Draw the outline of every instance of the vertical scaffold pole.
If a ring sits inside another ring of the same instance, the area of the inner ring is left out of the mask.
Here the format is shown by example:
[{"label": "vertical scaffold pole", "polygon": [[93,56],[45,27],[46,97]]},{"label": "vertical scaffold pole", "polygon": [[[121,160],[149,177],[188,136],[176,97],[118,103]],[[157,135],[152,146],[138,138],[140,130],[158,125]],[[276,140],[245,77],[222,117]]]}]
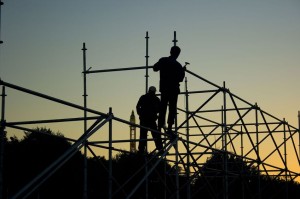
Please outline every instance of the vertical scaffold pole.
[{"label": "vertical scaffold pole", "polygon": [[[146,35],[146,57],[145,55],[146,61],[146,74],[145,76],[146,80],[146,84],[145,93],[149,92],[148,91],[148,86],[149,88],[148,81],[149,76],[148,73],[148,69],[149,53],[149,35],[147,30]],[[148,176],[145,180],[145,199],[148,199]],[[149,173],[148,172],[148,161],[146,156],[145,158],[145,174]],[[148,153],[148,140],[146,146],[146,150]],[[148,139],[148,135],[147,138],[145,139]]]},{"label": "vertical scaffold pole", "polygon": [[174,46],[176,46],[178,41],[176,38],[176,31],[174,31],[174,38],[172,42],[174,43]]},{"label": "vertical scaffold pole", "polygon": [[[244,189],[245,191],[245,186],[244,179],[245,179],[244,172],[244,168],[245,170],[244,165],[245,164],[242,164],[242,169],[241,167],[242,172],[241,170],[242,174],[242,184],[241,182],[242,190],[242,199],[246,198],[245,197],[245,193],[244,195],[245,192]],[[241,151],[242,163],[243,163],[244,160],[244,150],[243,135],[243,127],[241,126],[240,134],[241,136]]]},{"label": "vertical scaffold pole", "polygon": [[[178,139],[176,139],[175,148],[175,160],[176,170],[175,175],[176,195],[176,199],[179,199],[180,198],[179,193],[180,190],[179,189],[180,186],[179,181],[179,158],[178,143]],[[175,129],[177,129],[178,125],[177,117],[178,113],[179,112],[176,112],[175,123]]]},{"label": "vertical scaffold pole", "polygon": [[299,136],[298,141],[299,149],[299,153],[298,154],[300,159],[300,111],[298,111],[298,134]]},{"label": "vertical scaffold pole", "polygon": [[[3,164],[4,156],[5,134],[5,88],[6,87],[2,86],[2,107],[1,118],[0,135],[0,198],[4,198],[3,187],[4,186],[3,179],[3,172],[4,166]],[[1,23],[2,13],[1,9],[3,4],[2,0],[0,0],[0,44],[4,43],[3,42],[1,39]]]},{"label": "vertical scaffold pole", "polygon": [[[175,171],[176,169],[175,176],[175,184],[176,190],[175,188],[176,192],[176,199],[179,199],[179,172],[178,174],[179,170],[179,166],[178,162],[179,160],[178,143],[178,139],[176,139],[176,143],[174,144],[175,152]],[[178,113],[176,110],[175,125],[175,131],[177,131],[178,124],[177,117]],[[165,199],[166,197],[166,191],[168,190],[165,190]],[[166,164],[165,162],[165,166],[166,168]],[[166,169],[165,172],[166,174]],[[166,160],[166,157],[165,158]]]},{"label": "vertical scaffold pole", "polygon": [[[176,168],[176,199],[179,199],[180,198],[179,193],[179,172],[178,174],[179,170],[179,166],[178,163],[179,159],[178,144],[178,140],[177,138],[175,146],[175,150],[176,158],[175,156]],[[178,40],[176,38],[176,31],[174,31],[174,37],[172,41],[174,45],[175,47]],[[177,118],[178,113],[176,111],[175,124],[175,128],[177,132],[178,121]]]},{"label": "vertical scaffold pole", "polygon": [[258,185],[257,183],[258,191],[258,199],[262,198],[261,197],[261,183],[260,178],[261,180],[260,173],[260,166],[261,162],[260,158],[259,141],[259,132],[258,115],[258,106],[256,102],[255,105],[255,119],[256,125],[255,123],[256,131],[256,147],[257,153],[258,155],[256,160],[257,160],[258,176]]},{"label": "vertical scaffold pole", "polygon": [[6,134],[5,136],[5,95],[6,97],[5,90],[5,86],[2,86],[2,105],[1,118],[0,135],[0,198],[4,198],[4,194],[3,189],[4,185],[3,178],[3,171],[4,167],[3,162],[4,158],[5,138]]},{"label": "vertical scaffold pole", "polygon": [[[180,188],[179,179],[179,158],[178,143],[178,139],[176,139],[175,146],[175,164],[176,168],[175,177],[176,193],[176,199],[179,199],[180,197],[179,191],[180,193],[179,186]],[[177,119],[178,112],[176,112],[175,123],[175,128],[177,132],[178,123],[178,119],[177,121],[178,117]]]},{"label": "vertical scaffold pole", "polygon": [[[187,119],[186,126],[186,132],[187,146],[187,150],[191,149],[190,148],[189,143],[189,112],[189,99],[188,90],[187,81],[187,77],[185,77],[185,93],[186,109],[186,121]],[[190,179],[190,157],[191,156],[187,155],[187,177],[188,181],[187,188],[187,199],[191,198],[190,197],[190,182],[189,177]],[[189,154],[189,151],[187,151],[187,154]]]},{"label": "vertical scaffold pole", "polygon": [[223,83],[223,137],[224,135],[223,150],[225,151],[223,157],[223,162],[224,174],[223,183],[224,195],[224,199],[228,199],[228,175],[227,151],[227,135],[228,131],[227,126],[227,119],[226,114],[227,116],[226,105],[226,97],[227,91],[225,85],[225,80]]},{"label": "vertical scaffold pole", "polygon": [[[221,125],[222,123],[221,130],[221,150],[224,151],[224,146],[225,148],[224,144],[225,140],[224,131],[224,107],[222,104],[221,109]],[[224,183],[225,185],[224,181],[225,179],[224,175],[224,173],[223,171],[222,179],[223,191],[224,189]],[[222,168],[224,172],[224,158],[222,158]],[[222,155],[224,156],[224,152]],[[222,198],[224,199],[224,197]]]},{"label": "vertical scaffold pole", "polygon": [[[83,43],[83,49],[82,47],[83,55],[83,86],[84,92],[83,96],[84,100],[84,107],[86,110],[87,106],[87,88],[86,71],[86,49],[87,51],[85,43]],[[84,112],[84,132],[86,132],[87,128],[87,122],[86,118],[87,116],[87,112],[85,109]]]},{"label": "vertical scaffold pole", "polygon": [[3,5],[5,4],[1,1],[3,0],[0,0],[0,44],[4,43],[3,42],[1,39],[1,24],[2,26],[1,21],[2,15],[1,17],[2,13],[1,9],[2,5]]},{"label": "vertical scaffold pole", "polygon": [[286,135],[286,127],[287,123],[284,117],[283,120],[283,131],[284,135],[283,133],[284,139],[283,137],[284,141],[284,157],[285,171],[284,176],[285,174],[285,181],[286,187],[285,185],[286,197],[284,198],[288,199],[289,198],[288,195],[288,175],[287,160],[287,155],[286,140],[287,142]]},{"label": "vertical scaffold pole", "polygon": [[[109,197],[107,198],[111,199],[112,197],[112,118],[109,122],[109,183],[108,188],[109,186],[108,195]],[[113,114],[112,113],[112,109],[110,106],[109,111],[109,115]]]},{"label": "vertical scaffold pole", "polygon": [[146,40],[146,57],[145,55],[146,61],[146,76],[145,74],[146,82],[146,86],[145,90],[146,88],[145,93],[149,92],[148,91],[148,79],[149,77],[148,72],[148,68],[149,64],[148,66],[149,62],[148,64],[149,56],[149,50],[148,52],[149,48],[149,44],[148,42],[149,38],[148,31],[146,33],[146,38],[145,36]]},{"label": "vertical scaffold pole", "polygon": [[[149,186],[148,175],[145,180],[145,199],[148,199],[149,197]],[[145,175],[147,175],[148,171],[148,161],[146,156],[144,157],[145,161],[145,166],[146,164],[145,169]],[[146,146],[146,150],[148,153],[147,144]]]},{"label": "vertical scaffold pole", "polygon": [[241,125],[241,132],[240,130],[241,140],[241,156],[243,159],[244,154],[244,150],[243,137],[243,130]]},{"label": "vertical scaffold pole", "polygon": [[[83,92],[84,104],[84,133],[86,133],[87,129],[87,110],[86,112],[87,104],[87,89],[86,72],[86,47],[84,42],[83,44],[83,49],[82,47],[83,55],[83,86],[84,94]],[[84,169],[83,174],[84,178],[83,183],[83,199],[87,199],[88,198],[87,195],[87,151],[86,140],[84,143]]]}]

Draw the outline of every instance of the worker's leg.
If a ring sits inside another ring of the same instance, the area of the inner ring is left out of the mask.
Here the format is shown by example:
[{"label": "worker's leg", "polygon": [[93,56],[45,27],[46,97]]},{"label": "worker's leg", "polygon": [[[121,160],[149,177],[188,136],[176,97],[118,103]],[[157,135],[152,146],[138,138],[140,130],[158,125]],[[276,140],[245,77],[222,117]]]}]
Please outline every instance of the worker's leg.
[{"label": "worker's leg", "polygon": [[[156,147],[157,150],[161,150],[162,149],[162,145],[161,134],[157,133],[158,132],[151,131],[152,136],[154,140]],[[151,126],[148,126],[152,129],[157,130],[157,126],[155,121],[153,121],[152,123],[151,121]]]},{"label": "worker's leg", "polygon": [[171,131],[172,129],[172,125],[174,124],[177,112],[177,107],[178,93],[170,93],[169,96],[169,107],[168,124],[168,131]]},{"label": "worker's leg", "polygon": [[161,131],[161,128],[163,128],[165,124],[165,120],[167,108],[168,102],[168,96],[164,93],[162,93],[161,96],[161,100],[159,113],[158,122],[158,131]]},{"label": "worker's leg", "polygon": [[[141,128],[140,129],[140,137],[139,144],[138,148],[139,152],[143,153],[146,152],[147,138],[147,129]],[[145,126],[145,122],[141,121],[140,124],[141,126]]]}]

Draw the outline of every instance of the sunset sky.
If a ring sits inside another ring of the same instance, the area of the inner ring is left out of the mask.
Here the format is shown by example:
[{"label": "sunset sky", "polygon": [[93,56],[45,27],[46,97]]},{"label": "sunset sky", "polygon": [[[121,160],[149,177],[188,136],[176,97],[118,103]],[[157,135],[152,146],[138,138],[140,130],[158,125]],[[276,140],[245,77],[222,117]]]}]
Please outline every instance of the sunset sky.
[{"label": "sunset sky", "polygon": [[[149,34],[149,65],[153,65],[160,57],[169,55],[169,50],[172,45],[173,31],[177,32],[178,45],[183,49],[178,61],[182,63],[189,62],[188,69],[216,84],[222,86],[224,81],[231,92],[253,104],[257,102],[263,110],[281,119],[285,118],[291,125],[298,127],[298,111],[300,107],[299,77],[300,71],[300,0],[214,0],[194,0],[184,1],[180,0],[148,1],[128,0],[124,1],[110,0],[91,0],[87,1],[77,0],[52,1],[40,0],[6,0],[1,8],[1,38],[2,42],[0,50],[0,78],[4,81],[83,106],[83,78],[82,43],[86,42],[87,52],[87,65],[93,70],[141,66],[145,65],[146,42],[145,38],[147,30]],[[139,98],[145,91],[145,72],[141,70],[88,75],[88,107],[106,113],[111,106],[115,116],[128,120]],[[8,89],[7,90],[5,118],[8,122],[84,116],[82,111],[78,111]],[[69,132],[68,137],[78,137],[82,132],[82,125],[54,125],[49,127],[62,132]],[[189,91],[204,89],[204,82],[196,82],[189,83]],[[150,71],[149,84],[158,87],[158,73]],[[126,138],[129,129],[125,126]],[[182,83],[181,90],[185,90]]]}]

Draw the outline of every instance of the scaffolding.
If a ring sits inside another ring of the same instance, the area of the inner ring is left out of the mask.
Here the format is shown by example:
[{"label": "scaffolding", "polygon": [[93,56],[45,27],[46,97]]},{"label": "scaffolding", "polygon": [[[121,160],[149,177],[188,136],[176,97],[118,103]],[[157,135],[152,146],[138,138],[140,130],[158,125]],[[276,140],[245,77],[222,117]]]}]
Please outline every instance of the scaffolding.
[{"label": "scaffolding", "polygon": [[[284,119],[282,120],[262,110],[257,103],[252,104],[231,92],[226,86],[225,81],[221,87],[186,68],[186,77],[184,83],[184,91],[180,93],[180,97],[184,97],[185,107],[179,107],[174,129],[177,135],[175,139],[162,132],[154,131],[163,135],[164,143],[164,154],[156,154],[154,149],[148,148],[149,152],[155,158],[145,161],[145,166],[136,172],[145,172],[143,177],[128,194],[126,198],[131,198],[140,187],[147,181],[149,176],[163,159],[173,164],[176,172],[175,182],[177,189],[172,198],[179,198],[183,186],[186,191],[186,198],[192,198],[194,193],[190,188],[195,179],[203,174],[203,166],[212,153],[219,153],[226,157],[230,155],[239,158],[257,170],[259,174],[288,181],[294,181],[299,178],[300,173],[290,169],[290,157],[296,158],[300,165],[300,136],[299,127],[292,126]],[[3,164],[3,147],[7,128],[17,129],[34,133],[34,129],[30,129],[23,126],[29,124],[62,123],[76,121],[84,122],[83,134],[77,139],[65,138],[73,142],[72,146],[55,161],[50,164],[44,171],[31,180],[20,190],[12,195],[11,199],[26,198],[36,190],[77,152],[82,149],[86,158],[88,151],[95,154],[90,146],[106,149],[108,153],[108,198],[110,199],[126,185],[121,184],[117,189],[113,189],[113,177],[112,160],[114,151],[133,153],[132,149],[126,150],[117,147],[117,143],[130,143],[137,140],[133,139],[115,140],[113,134],[113,125],[115,121],[126,125],[131,129],[147,128],[113,115],[112,107],[107,114],[87,107],[87,75],[94,73],[100,73],[133,70],[145,70],[145,90],[148,91],[148,70],[152,68],[148,63],[148,45],[149,35],[146,31],[146,66],[97,70],[87,70],[86,57],[86,46],[83,42],[83,106],[72,103],[0,80],[2,87],[1,128],[1,141],[0,194],[3,195]],[[6,88],[22,92],[79,110],[83,111],[83,117],[29,121],[10,122],[5,120]],[[222,198],[228,199],[229,185],[236,174],[229,171],[229,164],[227,158],[223,158],[221,173],[223,186]],[[87,140],[104,127],[108,127],[108,140],[91,141]],[[83,198],[87,199],[87,163],[85,158],[84,169]],[[188,80],[193,79],[199,83],[201,90],[189,91],[188,86]],[[261,198],[260,193],[263,188],[258,183],[256,191],[257,198]],[[189,179],[184,183],[179,183],[179,176],[185,176]],[[173,45],[177,44],[176,32],[174,32]],[[147,188],[144,197],[148,198]],[[286,151],[289,147],[289,157]],[[218,198],[212,193],[212,198]],[[191,106],[191,102],[198,105]],[[300,125],[300,111],[298,116]],[[206,182],[209,187],[209,178]],[[124,183],[130,183],[129,179]],[[272,149],[266,150],[267,146]],[[275,158],[277,163],[273,164]],[[92,124],[88,125],[89,120]]]}]

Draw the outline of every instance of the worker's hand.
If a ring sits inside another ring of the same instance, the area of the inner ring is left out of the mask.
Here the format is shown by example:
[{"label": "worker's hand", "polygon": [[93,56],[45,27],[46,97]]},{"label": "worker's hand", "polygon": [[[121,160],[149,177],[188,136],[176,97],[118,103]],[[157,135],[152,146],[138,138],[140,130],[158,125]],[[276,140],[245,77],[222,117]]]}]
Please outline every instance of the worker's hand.
[{"label": "worker's hand", "polygon": [[184,68],[183,66],[184,71],[186,71],[186,66],[190,64],[189,62],[185,62]]}]

